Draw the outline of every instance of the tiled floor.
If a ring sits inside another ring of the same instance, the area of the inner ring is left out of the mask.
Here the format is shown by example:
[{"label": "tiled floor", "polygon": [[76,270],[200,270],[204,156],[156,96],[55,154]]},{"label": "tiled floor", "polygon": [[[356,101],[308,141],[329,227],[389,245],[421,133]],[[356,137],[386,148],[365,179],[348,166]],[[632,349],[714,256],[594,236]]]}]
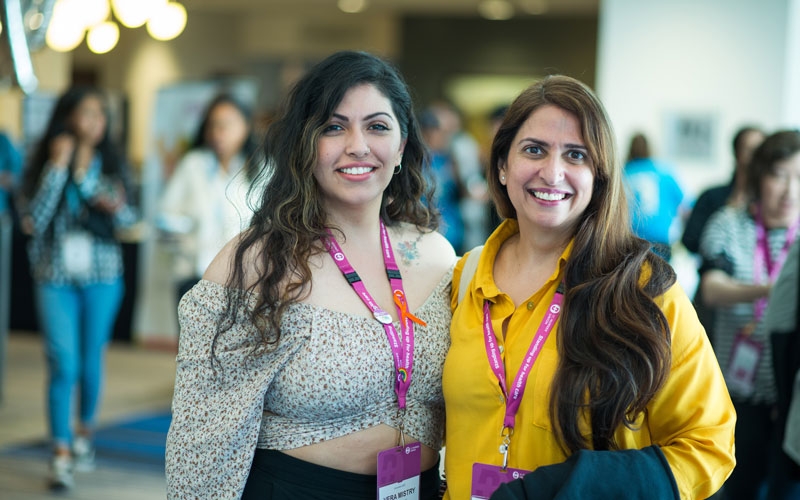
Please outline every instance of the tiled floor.
[{"label": "tiled floor", "polygon": [[[0,409],[0,497],[4,500],[34,500],[55,498],[46,488],[47,460],[36,456],[10,457],[2,451],[14,446],[43,441],[47,436],[44,393],[46,373],[39,335],[23,332],[12,332],[8,339]],[[147,350],[127,344],[113,344],[108,351],[105,389],[98,425],[114,423],[132,416],[162,411],[168,408],[171,400],[175,369],[174,352]],[[86,500],[144,500],[165,498],[165,481],[161,468],[141,466],[127,467],[98,460],[97,471],[76,475],[76,487],[68,493],[56,497]]]}]

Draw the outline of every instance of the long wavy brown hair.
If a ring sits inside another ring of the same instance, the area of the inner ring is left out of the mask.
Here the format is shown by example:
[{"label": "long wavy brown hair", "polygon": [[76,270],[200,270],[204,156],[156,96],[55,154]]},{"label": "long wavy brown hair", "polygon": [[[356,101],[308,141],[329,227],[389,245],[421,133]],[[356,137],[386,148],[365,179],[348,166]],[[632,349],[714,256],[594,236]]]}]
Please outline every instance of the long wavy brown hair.
[{"label": "long wavy brown hair", "polygon": [[[386,60],[364,52],[343,51],[331,55],[310,69],[292,88],[276,120],[268,127],[263,149],[266,166],[252,186],[263,186],[250,226],[243,234],[236,248],[232,270],[227,282],[228,298],[226,319],[218,327],[214,342],[232,325],[238,310],[249,295],[255,297],[255,307],[249,310],[250,320],[259,327],[264,344],[275,344],[279,341],[281,319],[289,306],[308,294],[311,272],[308,262],[312,256],[325,251],[320,243],[329,220],[321,202],[323,198],[313,173],[318,153],[318,140],[324,128],[348,90],[362,84],[371,84],[389,99],[399,124],[402,138],[406,140],[402,166],[383,194],[380,217],[388,227],[404,221],[429,230],[434,230],[439,219],[430,204],[433,192],[427,180],[429,164],[407,85],[398,70]],[[254,260],[258,279],[248,287],[245,283],[245,262]]]},{"label": "long wavy brown hair", "polygon": [[[499,181],[499,167],[504,164],[517,131],[536,109],[547,104],[554,105],[576,116],[595,172],[592,198],[576,228],[573,249],[565,268],[565,298],[557,334],[559,361],[550,390],[550,415],[556,435],[565,451],[571,453],[584,448],[602,450],[619,448],[613,435],[620,426],[631,427],[666,380],[671,364],[671,333],[666,319],[655,300],[677,280],[673,268],[650,250],[650,244],[632,234],[620,165],[616,155],[613,129],[602,104],[585,84],[568,76],[554,75],[537,82],[522,92],[510,106],[492,144],[488,182],[498,213],[504,218],[517,218],[505,187]],[[578,423],[586,412],[590,418],[591,436],[583,436]]]}]

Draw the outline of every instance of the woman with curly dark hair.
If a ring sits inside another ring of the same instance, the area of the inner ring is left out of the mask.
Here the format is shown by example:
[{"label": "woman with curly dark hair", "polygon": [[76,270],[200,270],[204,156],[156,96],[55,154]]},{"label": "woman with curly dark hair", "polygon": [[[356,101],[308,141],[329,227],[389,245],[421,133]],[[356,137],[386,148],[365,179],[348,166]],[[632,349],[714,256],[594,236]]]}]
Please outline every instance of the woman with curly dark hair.
[{"label": "woman with curly dark hair", "polygon": [[212,263],[201,281],[182,300],[179,312],[181,330],[173,418],[168,438],[166,466],[169,498],[323,498],[375,499],[377,494],[414,490],[422,498],[435,498],[439,488],[438,459],[445,418],[440,374],[449,341],[449,289],[455,252],[435,229],[437,220],[429,205],[432,191],[426,184],[426,156],[408,89],[397,70],[381,58],[361,52],[338,52],[316,65],[294,86],[277,120],[268,129],[264,146],[265,170],[255,185],[265,187],[249,228],[228,244]]}]

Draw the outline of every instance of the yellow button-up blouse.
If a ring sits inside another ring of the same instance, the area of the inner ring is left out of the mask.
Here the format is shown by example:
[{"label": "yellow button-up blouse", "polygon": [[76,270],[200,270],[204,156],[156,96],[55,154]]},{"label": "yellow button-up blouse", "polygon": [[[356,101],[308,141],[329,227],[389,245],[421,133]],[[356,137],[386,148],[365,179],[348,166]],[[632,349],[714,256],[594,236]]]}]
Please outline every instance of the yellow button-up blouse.
[{"label": "yellow button-up blouse", "polygon": [[[519,230],[515,220],[506,220],[487,241],[482,251],[475,275],[459,305],[457,295],[465,258],[461,259],[454,271],[452,291],[453,320],[451,326],[451,346],[445,362],[443,384],[446,408],[445,472],[448,485],[447,498],[458,500],[470,498],[472,464],[476,462],[501,465],[503,456],[499,451],[505,410],[504,396],[488,362],[482,327],[484,299],[491,302],[491,318],[506,370],[507,385],[511,385],[563,274],[564,266],[572,250],[572,242],[564,251],[557,267],[545,285],[518,307],[495,285],[492,265],[503,242]],[[660,446],[670,466],[683,499],[706,498],[719,489],[735,466],[734,449],[735,413],[714,353],[690,301],[679,285],[675,283],[658,301],[672,331],[672,365],[667,382],[648,405],[646,415],[640,415],[635,429],[621,427],[615,434],[622,449],[640,449],[654,444]],[[541,466],[563,462],[567,457],[556,439],[549,415],[549,389],[557,366],[558,322],[547,340],[530,374],[519,409],[509,451],[508,467],[531,470]],[[508,324],[505,340],[499,333],[507,320]]]}]

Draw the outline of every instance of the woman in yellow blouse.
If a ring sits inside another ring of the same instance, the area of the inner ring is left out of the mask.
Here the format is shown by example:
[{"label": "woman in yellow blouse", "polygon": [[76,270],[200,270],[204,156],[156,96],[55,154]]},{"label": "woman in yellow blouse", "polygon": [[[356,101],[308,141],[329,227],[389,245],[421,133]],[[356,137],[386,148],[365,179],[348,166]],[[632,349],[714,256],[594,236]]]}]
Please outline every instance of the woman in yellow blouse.
[{"label": "woman in yellow blouse", "polygon": [[[735,466],[733,437],[735,414],[718,363],[689,299],[677,283],[673,269],[631,233],[612,127],[601,103],[587,86],[569,77],[551,76],[525,90],[511,106],[493,142],[488,183],[499,214],[506,219],[483,245],[475,271],[465,271],[466,256],[457,264],[453,279],[451,347],[445,362],[443,381],[447,415],[445,469],[448,486],[447,498],[550,498],[560,493],[565,498],[706,498],[718,490]],[[462,277],[469,281],[462,299],[458,297]]]}]

